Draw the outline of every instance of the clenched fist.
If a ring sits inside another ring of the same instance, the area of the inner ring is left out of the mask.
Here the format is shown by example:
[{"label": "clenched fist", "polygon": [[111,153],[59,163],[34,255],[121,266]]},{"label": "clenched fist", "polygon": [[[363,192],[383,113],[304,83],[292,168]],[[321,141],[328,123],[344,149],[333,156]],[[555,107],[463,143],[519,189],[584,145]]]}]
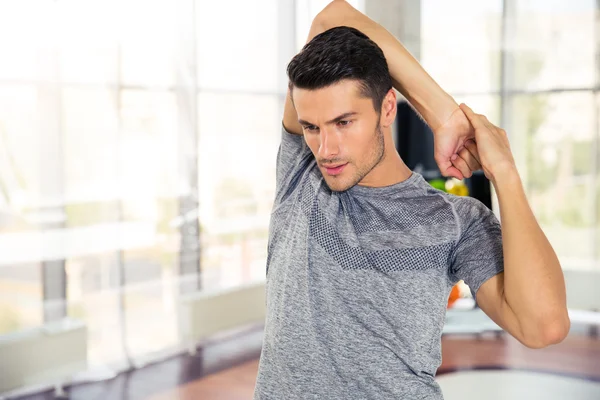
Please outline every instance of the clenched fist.
[{"label": "clenched fist", "polygon": [[451,158],[452,165],[461,172],[464,177],[470,177],[473,171],[481,169],[490,181],[495,182],[497,177],[502,174],[516,171],[516,167],[506,132],[502,129],[494,125],[483,115],[474,113],[467,105],[461,103],[460,108],[468,119],[474,131],[474,138],[466,141],[463,149],[453,156]]}]

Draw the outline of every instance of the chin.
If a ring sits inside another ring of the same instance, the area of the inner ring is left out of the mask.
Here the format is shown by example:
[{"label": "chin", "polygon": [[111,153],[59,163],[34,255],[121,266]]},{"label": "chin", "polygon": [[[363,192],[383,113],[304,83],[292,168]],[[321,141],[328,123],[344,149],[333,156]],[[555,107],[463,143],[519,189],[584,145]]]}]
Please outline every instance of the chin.
[{"label": "chin", "polygon": [[325,181],[330,190],[334,192],[342,192],[347,190],[351,188],[351,187],[355,185],[350,183],[346,180],[338,178],[334,179],[330,178],[326,178]]}]

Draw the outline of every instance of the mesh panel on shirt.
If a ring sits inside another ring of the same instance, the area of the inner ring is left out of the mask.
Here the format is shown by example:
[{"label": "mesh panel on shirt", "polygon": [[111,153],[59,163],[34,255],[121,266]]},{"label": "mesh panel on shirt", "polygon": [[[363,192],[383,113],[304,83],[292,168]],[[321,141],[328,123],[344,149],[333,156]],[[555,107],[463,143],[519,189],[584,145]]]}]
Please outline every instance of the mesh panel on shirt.
[{"label": "mesh panel on shirt", "polygon": [[415,198],[398,200],[384,199],[378,200],[375,208],[375,206],[358,210],[350,215],[352,221],[357,234],[376,231],[398,231],[405,232],[419,226],[440,224],[454,221],[454,215],[442,198],[434,198],[432,202],[432,197]]},{"label": "mesh panel on shirt", "polygon": [[[375,251],[366,251],[360,248],[350,246],[343,240],[320,210],[317,204],[312,210],[309,223],[310,234],[323,249],[345,270],[378,270],[385,273],[390,273],[400,271],[418,271],[436,268],[446,268],[448,264],[448,258],[452,247],[452,243],[403,249],[391,249]],[[390,230],[389,226],[385,226],[385,230]]]}]

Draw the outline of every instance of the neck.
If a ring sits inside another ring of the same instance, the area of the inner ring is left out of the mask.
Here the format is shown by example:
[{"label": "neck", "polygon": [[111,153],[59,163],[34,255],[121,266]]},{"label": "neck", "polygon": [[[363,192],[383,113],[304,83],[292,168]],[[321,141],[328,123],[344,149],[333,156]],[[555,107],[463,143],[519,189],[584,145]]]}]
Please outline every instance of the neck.
[{"label": "neck", "polygon": [[392,138],[391,131],[386,131],[384,134],[384,140],[385,144],[384,149],[384,156],[378,165],[369,172],[358,185],[370,187],[380,187],[389,186],[403,181],[407,179],[411,176],[412,172],[403,161],[396,150]]}]

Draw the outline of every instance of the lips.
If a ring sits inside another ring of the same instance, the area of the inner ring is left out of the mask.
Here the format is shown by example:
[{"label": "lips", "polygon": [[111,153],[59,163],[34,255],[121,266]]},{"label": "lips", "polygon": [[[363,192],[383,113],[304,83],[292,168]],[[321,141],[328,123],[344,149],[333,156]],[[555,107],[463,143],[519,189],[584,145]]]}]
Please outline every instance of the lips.
[{"label": "lips", "polygon": [[335,176],[335,175],[339,175],[343,170],[347,164],[346,162],[346,164],[328,165],[322,165],[325,169],[328,175]]}]

